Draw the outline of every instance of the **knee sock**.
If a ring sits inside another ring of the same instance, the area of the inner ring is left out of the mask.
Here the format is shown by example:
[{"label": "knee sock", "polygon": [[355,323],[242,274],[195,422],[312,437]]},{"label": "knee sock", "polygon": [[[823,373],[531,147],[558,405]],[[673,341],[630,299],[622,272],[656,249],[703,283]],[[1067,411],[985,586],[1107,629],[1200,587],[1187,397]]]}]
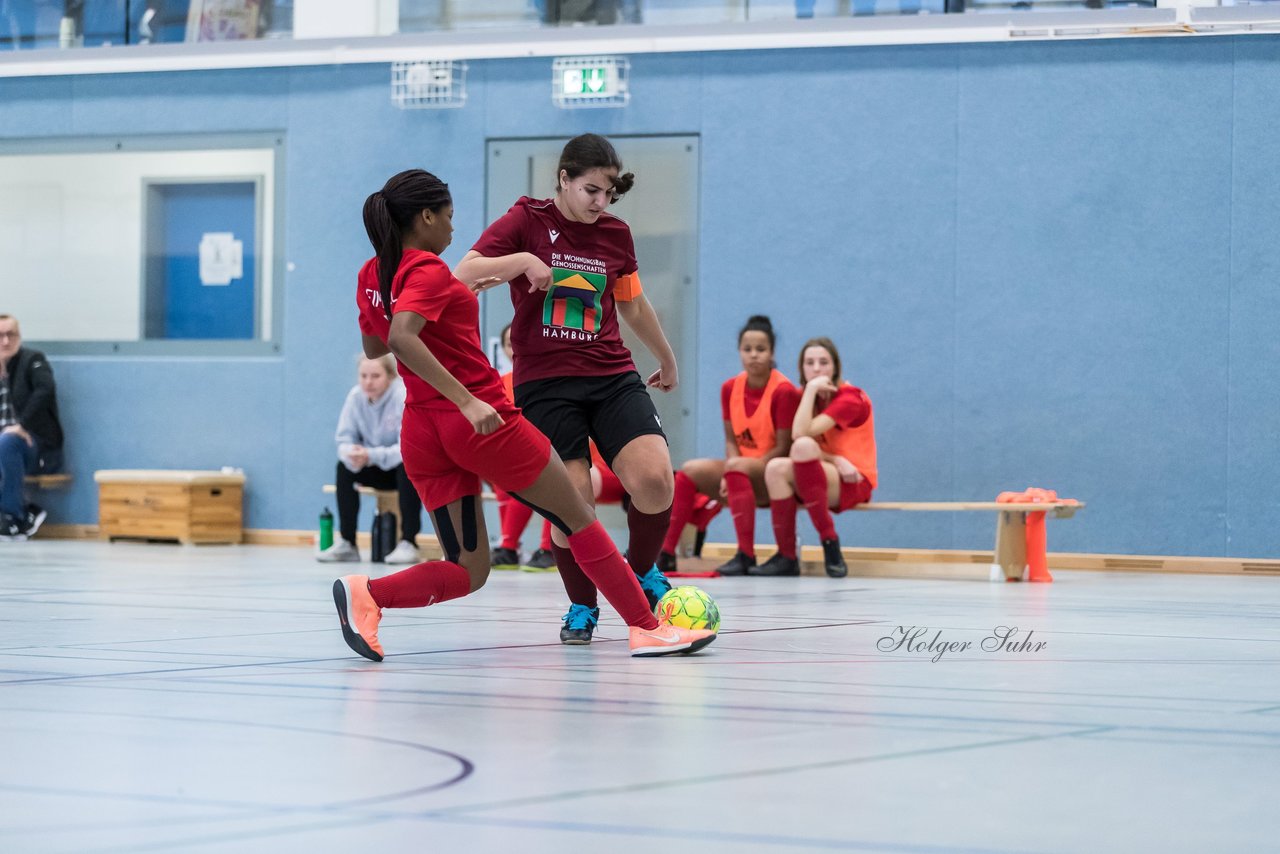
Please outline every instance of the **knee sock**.
[{"label": "knee sock", "polygon": [[432,561],[412,566],[391,575],[369,581],[369,591],[379,608],[418,608],[466,596],[470,591],[470,575],[461,565],[447,561]]},{"label": "knee sock", "polygon": [[693,513],[695,499],[697,495],[697,488],[693,480],[682,472],[676,472],[674,480],[674,495],[667,532],[661,547],[662,552],[674,555],[685,526],[689,523]]},{"label": "knee sock", "polygon": [[530,507],[514,499],[509,499],[510,502],[502,519],[502,548],[518,551],[521,537],[534,512]]},{"label": "knee sock", "polygon": [[644,629],[652,629],[658,626],[657,620],[649,608],[647,600],[634,573],[627,571],[627,565],[599,520],[569,537],[570,545],[579,564],[628,626],[637,626]]},{"label": "knee sock", "polygon": [[742,472],[730,471],[724,475],[729,505],[737,538],[738,551],[750,557],[755,555],[754,546],[756,505],[755,494],[749,476]]},{"label": "knee sock", "polygon": [[771,500],[770,505],[774,533],[779,552],[785,557],[796,559],[796,523],[797,503],[796,498],[792,497]]},{"label": "knee sock", "polygon": [[822,541],[836,539],[836,533],[832,516],[828,508],[828,486],[827,477],[821,462],[816,460],[794,462],[794,473],[797,495],[804,504]]},{"label": "knee sock", "polygon": [[552,551],[551,525],[549,521],[543,520],[542,532],[539,549],[546,551]]},{"label": "knee sock", "polygon": [[669,525],[672,511],[671,506],[655,514],[642,513],[632,502],[627,509],[629,539],[626,558],[634,573],[639,576],[645,575],[654,565]]},{"label": "knee sock", "polygon": [[571,549],[552,543],[551,550],[555,556],[558,570],[570,602],[592,608],[598,607],[597,587],[581,568]]}]

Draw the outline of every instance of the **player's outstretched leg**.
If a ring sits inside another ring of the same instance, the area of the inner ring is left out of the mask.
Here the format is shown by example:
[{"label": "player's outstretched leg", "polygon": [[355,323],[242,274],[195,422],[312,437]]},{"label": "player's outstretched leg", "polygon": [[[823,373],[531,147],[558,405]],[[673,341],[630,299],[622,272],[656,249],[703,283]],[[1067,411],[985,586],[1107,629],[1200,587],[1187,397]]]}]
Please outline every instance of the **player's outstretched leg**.
[{"label": "player's outstretched leg", "polygon": [[470,495],[433,510],[435,525],[446,559],[421,563],[384,577],[370,580],[366,575],[348,575],[334,581],[332,591],[344,640],[353,651],[373,661],[382,661],[385,654],[377,635],[383,608],[421,608],[464,596],[482,587],[489,575],[490,559],[486,530],[478,496]]},{"label": "player's outstretched leg", "polygon": [[554,455],[536,482],[515,496],[533,507],[566,535],[573,555],[580,567],[629,626],[631,654],[635,656],[650,656],[695,652],[715,640],[715,633],[708,630],[692,630],[660,623],[651,610],[638,579],[622,556],[586,501],[573,486],[560,459]]}]

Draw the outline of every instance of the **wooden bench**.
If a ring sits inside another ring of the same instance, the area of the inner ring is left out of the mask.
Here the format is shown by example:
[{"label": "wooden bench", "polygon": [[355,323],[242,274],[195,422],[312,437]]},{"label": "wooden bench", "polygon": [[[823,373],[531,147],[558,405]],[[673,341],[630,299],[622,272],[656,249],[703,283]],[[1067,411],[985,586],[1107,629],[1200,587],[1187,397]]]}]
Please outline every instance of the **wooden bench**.
[{"label": "wooden bench", "polygon": [[240,472],[169,470],[103,470],[94,473],[99,489],[99,534],[104,539],[176,540],[185,544],[240,543],[243,537],[242,517],[244,474]]},{"label": "wooden bench", "polygon": [[[377,513],[391,512],[395,515],[397,522],[397,530],[400,530],[399,501],[399,494],[397,489],[385,490],[359,484],[355,486],[357,494],[365,496],[373,496],[376,501]],[[336,494],[336,484],[325,484],[322,489],[323,494]]]},{"label": "wooden bench", "polygon": [[1047,518],[1069,518],[1085,506],[1082,502],[1022,502],[970,501],[966,502],[872,502],[855,506],[856,511],[962,512],[980,511],[997,512],[997,521],[992,574],[993,580],[998,580],[997,566],[1005,580],[1020,580],[1027,564],[1026,543],[1026,521],[1028,513],[1045,512]]}]

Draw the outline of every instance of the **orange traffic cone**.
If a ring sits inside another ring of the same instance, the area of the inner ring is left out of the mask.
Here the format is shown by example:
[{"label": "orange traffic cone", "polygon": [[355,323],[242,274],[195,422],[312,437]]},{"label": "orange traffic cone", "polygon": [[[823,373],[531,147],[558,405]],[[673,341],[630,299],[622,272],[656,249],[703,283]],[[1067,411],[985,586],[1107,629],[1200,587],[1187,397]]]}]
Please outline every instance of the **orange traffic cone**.
[{"label": "orange traffic cone", "polygon": [[1027,514],[1025,529],[1027,570],[1027,581],[1032,582],[1052,582],[1053,579],[1047,568],[1045,512],[1031,512]]}]

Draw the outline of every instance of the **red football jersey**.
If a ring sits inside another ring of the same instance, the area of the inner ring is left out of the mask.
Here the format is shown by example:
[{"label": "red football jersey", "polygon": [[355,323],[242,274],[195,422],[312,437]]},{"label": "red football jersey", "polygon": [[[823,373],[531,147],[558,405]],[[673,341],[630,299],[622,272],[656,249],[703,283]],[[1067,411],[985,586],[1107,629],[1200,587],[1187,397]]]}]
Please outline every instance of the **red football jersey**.
[{"label": "red football jersey", "polygon": [[472,249],[485,257],[498,257],[526,251],[536,256],[553,270],[550,290],[529,292],[530,284],[524,275],[512,280],[508,288],[515,312],[511,330],[511,342],[514,353],[514,383],[518,385],[532,380],[566,376],[606,376],[635,370],[632,356],[621,340],[614,301],[629,301],[641,292],[632,237],[626,222],[606,212],[593,225],[567,220],[551,200],[536,200],[522,196],[509,211],[487,228]]},{"label": "red football jersey", "polygon": [[[428,321],[419,336],[431,352],[452,375],[475,396],[503,412],[511,411],[500,376],[488,361],[480,342],[478,300],[468,287],[454,277],[446,264],[433,253],[411,249],[405,251],[392,285],[392,312],[412,311]],[[361,332],[387,342],[390,325],[382,305],[375,257],[364,264],[358,276],[357,302]],[[406,405],[432,408],[457,408],[431,385],[400,363],[400,372],[406,387]]]}]

